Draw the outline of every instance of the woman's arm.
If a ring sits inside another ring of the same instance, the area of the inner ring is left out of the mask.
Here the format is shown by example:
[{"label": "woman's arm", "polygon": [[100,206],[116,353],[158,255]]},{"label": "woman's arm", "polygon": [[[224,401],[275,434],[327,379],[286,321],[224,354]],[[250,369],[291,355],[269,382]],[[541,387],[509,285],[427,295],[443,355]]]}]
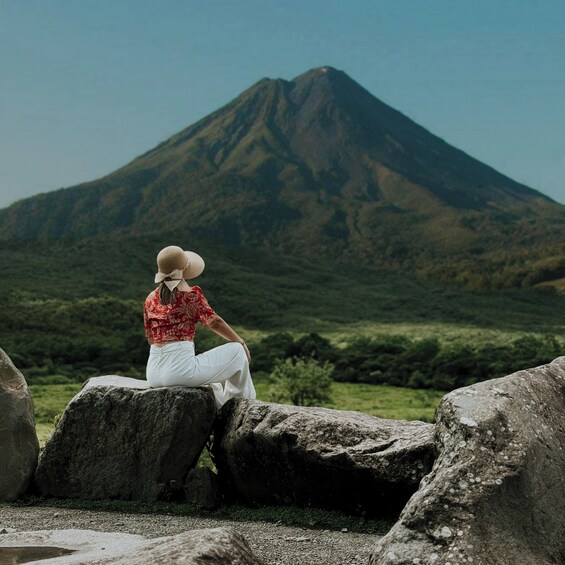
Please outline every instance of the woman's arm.
[{"label": "woman's arm", "polygon": [[228,323],[224,321],[221,317],[217,316],[209,325],[208,327],[218,335],[229,341],[237,342],[242,344],[246,353],[249,363],[251,360],[250,353],[243,339],[230,327]]}]

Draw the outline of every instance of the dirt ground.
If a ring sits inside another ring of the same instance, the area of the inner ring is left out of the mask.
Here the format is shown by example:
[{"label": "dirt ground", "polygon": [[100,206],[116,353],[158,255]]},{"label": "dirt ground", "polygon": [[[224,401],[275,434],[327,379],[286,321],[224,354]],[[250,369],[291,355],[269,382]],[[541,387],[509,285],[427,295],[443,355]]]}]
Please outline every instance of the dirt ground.
[{"label": "dirt ground", "polygon": [[262,522],[250,522],[197,518],[193,517],[149,514],[132,514],[46,507],[16,507],[8,505],[0,505],[0,532],[11,531],[26,531],[60,529],[83,529],[110,532],[124,532],[141,535],[150,538],[176,534],[187,530],[231,526],[245,536],[255,554],[271,565],[358,565],[366,563],[372,547],[380,537],[374,534],[301,528]]}]

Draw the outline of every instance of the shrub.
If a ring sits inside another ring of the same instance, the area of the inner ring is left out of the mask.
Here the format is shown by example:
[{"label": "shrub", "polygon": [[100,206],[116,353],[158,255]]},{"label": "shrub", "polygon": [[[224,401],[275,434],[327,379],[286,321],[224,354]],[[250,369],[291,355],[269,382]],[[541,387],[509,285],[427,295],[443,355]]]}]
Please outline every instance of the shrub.
[{"label": "shrub", "polygon": [[328,361],[330,362],[336,358],[337,352],[336,348],[331,344],[330,340],[315,333],[310,333],[300,338],[293,343],[289,345],[288,351],[290,356],[304,358],[315,358],[321,361]]},{"label": "shrub", "polygon": [[288,358],[276,364],[270,376],[272,384],[270,392],[270,400],[274,402],[281,402],[290,401],[293,405],[308,406],[318,406],[331,402],[330,392],[332,380],[333,365],[328,362],[321,363],[314,358],[306,359]]}]

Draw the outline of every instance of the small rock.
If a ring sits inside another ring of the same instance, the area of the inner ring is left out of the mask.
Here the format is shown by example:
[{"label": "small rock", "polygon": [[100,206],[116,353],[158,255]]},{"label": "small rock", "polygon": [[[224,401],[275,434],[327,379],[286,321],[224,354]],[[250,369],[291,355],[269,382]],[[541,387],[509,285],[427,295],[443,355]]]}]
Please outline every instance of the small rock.
[{"label": "small rock", "polygon": [[475,421],[470,418],[465,417],[461,417],[460,422],[462,424],[471,427],[477,427],[478,425]]},{"label": "small rock", "polygon": [[444,538],[449,538],[453,536],[452,532],[450,528],[446,526],[445,526],[441,529],[440,534],[440,536]]},{"label": "small rock", "polygon": [[217,476],[212,470],[206,467],[199,467],[190,471],[184,485],[185,496],[186,502],[193,504],[198,507],[208,509],[213,509],[219,504],[219,490]]}]

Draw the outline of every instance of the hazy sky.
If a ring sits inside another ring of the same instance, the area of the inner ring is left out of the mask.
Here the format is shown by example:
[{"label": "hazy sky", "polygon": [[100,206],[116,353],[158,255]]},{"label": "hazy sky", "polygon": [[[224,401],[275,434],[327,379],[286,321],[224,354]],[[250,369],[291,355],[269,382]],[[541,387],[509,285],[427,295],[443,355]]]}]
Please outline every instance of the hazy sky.
[{"label": "hazy sky", "polygon": [[443,139],[509,176],[565,203],[565,0],[242,0],[0,0],[0,207],[26,196],[91,180],[110,172],[222,105],[263,77],[291,79],[313,67],[328,65],[341,69],[379,98],[399,110]]}]

